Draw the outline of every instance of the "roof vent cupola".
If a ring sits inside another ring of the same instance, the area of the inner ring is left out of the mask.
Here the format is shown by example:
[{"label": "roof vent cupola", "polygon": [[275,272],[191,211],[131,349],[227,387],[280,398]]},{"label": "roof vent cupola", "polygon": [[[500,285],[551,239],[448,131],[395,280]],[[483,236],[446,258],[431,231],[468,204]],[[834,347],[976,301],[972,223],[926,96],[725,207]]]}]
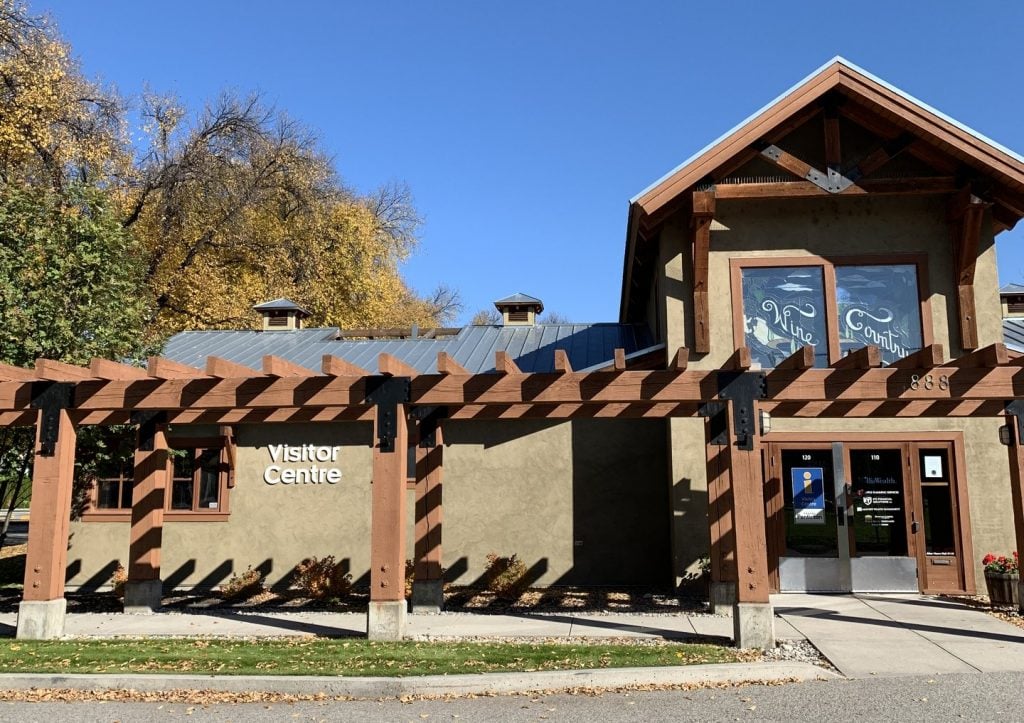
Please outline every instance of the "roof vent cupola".
[{"label": "roof vent cupola", "polygon": [[536,324],[536,318],[544,309],[542,301],[538,299],[522,293],[518,293],[511,296],[495,301],[494,304],[502,317],[503,326],[532,326]]},{"label": "roof vent cupola", "polygon": [[255,305],[253,309],[262,314],[262,331],[289,331],[301,329],[303,320],[311,315],[308,311],[289,299],[281,298]]}]

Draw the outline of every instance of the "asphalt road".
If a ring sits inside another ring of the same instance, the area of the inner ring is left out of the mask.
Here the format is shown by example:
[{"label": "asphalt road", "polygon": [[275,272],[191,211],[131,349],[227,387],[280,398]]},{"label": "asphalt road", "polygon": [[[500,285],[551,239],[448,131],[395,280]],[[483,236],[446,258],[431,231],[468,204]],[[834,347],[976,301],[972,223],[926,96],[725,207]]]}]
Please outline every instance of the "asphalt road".
[{"label": "asphalt road", "polygon": [[378,721],[557,721],[579,723],[615,721],[815,721],[893,721],[926,720],[1014,721],[1022,719],[1021,704],[1024,673],[962,674],[917,678],[889,678],[800,683],[769,687],[755,686],[712,690],[635,692],[627,694],[582,695],[512,696],[404,703],[395,700],[318,703],[224,704],[207,706],[174,703],[0,703],[0,721],[110,721],[135,722],[169,720],[208,721],[320,721],[327,720]]}]

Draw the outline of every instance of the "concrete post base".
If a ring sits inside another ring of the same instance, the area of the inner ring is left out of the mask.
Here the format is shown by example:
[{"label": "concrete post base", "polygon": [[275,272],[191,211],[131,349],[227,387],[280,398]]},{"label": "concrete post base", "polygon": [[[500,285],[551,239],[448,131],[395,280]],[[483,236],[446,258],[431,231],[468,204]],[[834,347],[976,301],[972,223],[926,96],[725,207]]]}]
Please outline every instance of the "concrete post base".
[{"label": "concrete post base", "polygon": [[417,613],[440,613],[443,607],[443,580],[418,580],[413,582],[412,595],[412,612]]},{"label": "concrete post base", "polygon": [[19,605],[16,636],[19,639],[40,640],[60,639],[64,634],[65,617],[67,604],[66,599],[62,598],[48,601],[22,601]]},{"label": "concrete post base", "polygon": [[717,614],[731,615],[733,610],[733,606],[736,602],[736,583],[727,581],[717,582],[711,580],[709,590],[709,597],[710,609],[712,613]]},{"label": "concrete post base", "polygon": [[124,591],[124,612],[132,614],[150,614],[156,611],[161,607],[162,597],[162,580],[126,581]]},{"label": "concrete post base", "polygon": [[399,640],[405,638],[407,622],[407,605],[406,600],[400,601],[381,601],[369,603],[367,622],[367,637],[371,640]]},{"label": "concrete post base", "polygon": [[771,603],[736,603],[733,610],[734,640],[737,648],[769,650],[775,648],[774,622],[773,609]]}]

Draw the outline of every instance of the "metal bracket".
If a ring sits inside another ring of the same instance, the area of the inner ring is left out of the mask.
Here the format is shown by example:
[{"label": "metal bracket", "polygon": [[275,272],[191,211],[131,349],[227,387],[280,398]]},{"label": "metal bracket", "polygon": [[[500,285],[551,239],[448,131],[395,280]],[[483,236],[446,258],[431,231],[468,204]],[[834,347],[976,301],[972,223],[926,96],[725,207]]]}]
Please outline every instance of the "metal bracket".
[{"label": "metal bracket", "polygon": [[370,404],[376,406],[377,414],[376,434],[378,439],[379,449],[383,452],[394,452],[397,433],[397,423],[398,407],[409,402],[411,395],[411,377],[373,375],[366,377],[366,401]]},{"label": "metal bracket", "polygon": [[419,448],[431,449],[437,446],[437,432],[440,422],[448,416],[448,408],[444,406],[419,406],[412,409],[411,415],[419,421]]},{"label": "metal bracket", "polygon": [[722,371],[717,374],[718,394],[719,399],[733,401],[733,427],[737,442],[737,447],[744,450],[752,450],[754,437],[758,434],[755,410],[755,400],[767,398],[767,376],[765,372],[754,372]]},{"label": "metal bracket", "polygon": [[702,404],[698,410],[699,416],[708,418],[707,427],[708,444],[719,446],[728,446],[727,403],[719,401],[713,401]]},{"label": "metal bracket", "polygon": [[138,442],[137,447],[138,451],[153,451],[155,447],[155,434],[159,425],[166,424],[168,414],[164,411],[133,411],[130,416],[131,423],[139,425],[138,434]]},{"label": "metal bracket", "polygon": [[73,407],[73,399],[75,384],[67,382],[36,381],[32,382],[30,407],[40,410],[40,428],[39,432],[40,448],[40,456],[54,456],[59,434],[60,411]]},{"label": "metal bracket", "polygon": [[1024,440],[1024,400],[1016,399],[1006,404],[1005,411],[1007,415],[1014,416],[1016,420],[1016,427],[1015,444],[1020,445]]}]

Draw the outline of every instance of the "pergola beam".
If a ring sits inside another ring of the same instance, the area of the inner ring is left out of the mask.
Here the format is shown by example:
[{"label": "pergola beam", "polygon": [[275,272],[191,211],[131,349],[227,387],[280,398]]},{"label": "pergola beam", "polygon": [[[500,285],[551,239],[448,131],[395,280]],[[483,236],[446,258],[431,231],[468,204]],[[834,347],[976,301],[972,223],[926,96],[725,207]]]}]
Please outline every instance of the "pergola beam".
[{"label": "pergola beam", "polygon": [[95,358],[91,360],[89,367],[90,373],[93,378],[112,380],[143,379],[148,378],[147,370],[141,368],[115,362],[105,359]]},{"label": "pergola beam", "polygon": [[35,361],[35,375],[38,379],[59,382],[74,382],[89,379],[93,376],[89,369],[49,359],[40,358]]},{"label": "pergola beam", "polygon": [[452,356],[447,353],[442,351],[437,353],[437,373],[444,375],[455,374],[468,375],[469,373],[466,369],[456,362]]},{"label": "pergola beam", "polygon": [[149,357],[147,364],[147,372],[149,377],[157,379],[182,379],[201,378],[206,376],[205,371],[162,357]]},{"label": "pergola beam", "polygon": [[286,377],[290,376],[299,377],[307,377],[318,376],[317,372],[274,355],[265,355],[262,359],[262,369],[264,374],[268,376],[279,377]]},{"label": "pergola beam", "polygon": [[419,373],[415,368],[387,353],[380,353],[378,357],[378,367],[380,374],[387,376],[394,376],[411,377],[415,376]]},{"label": "pergola beam", "polygon": [[321,367],[322,372],[325,376],[336,377],[359,377],[371,375],[368,371],[341,358],[328,354],[322,356]]},{"label": "pergola beam", "polygon": [[241,364],[215,356],[208,356],[206,360],[205,370],[207,376],[222,379],[228,379],[264,376],[262,372]]}]

